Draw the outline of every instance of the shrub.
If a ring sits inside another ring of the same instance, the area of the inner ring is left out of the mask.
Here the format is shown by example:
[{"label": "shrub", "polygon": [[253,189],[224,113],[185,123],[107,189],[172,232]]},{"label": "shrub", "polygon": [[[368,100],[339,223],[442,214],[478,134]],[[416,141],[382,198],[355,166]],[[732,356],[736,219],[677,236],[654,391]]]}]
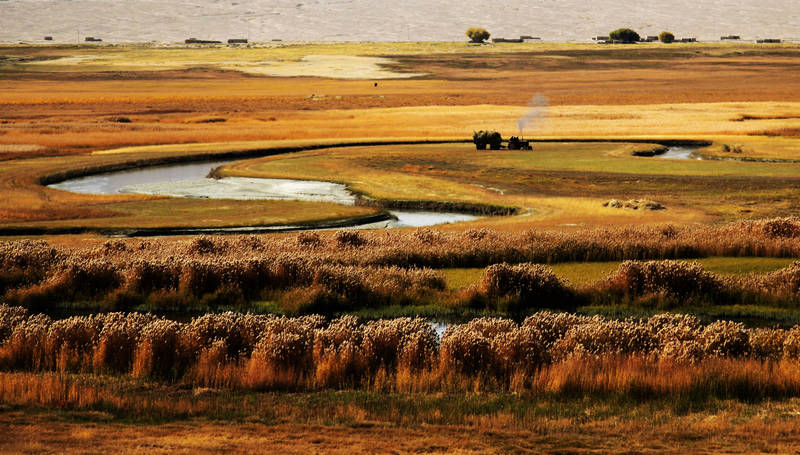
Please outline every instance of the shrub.
[{"label": "shrub", "polygon": [[296,239],[296,243],[300,246],[316,247],[322,244],[321,238],[318,233],[314,232],[302,232],[297,235]]},{"label": "shrub", "polygon": [[17,326],[25,321],[28,316],[28,312],[25,308],[19,307],[14,307],[3,304],[0,304],[0,344],[2,344],[11,334]]},{"label": "shrub", "polygon": [[467,29],[466,36],[470,38],[471,42],[476,43],[481,43],[486,40],[490,38],[490,34],[486,29],[475,27]]},{"label": "shrub", "polygon": [[0,354],[0,368],[24,368],[28,370],[38,370],[45,367],[46,344],[48,331],[53,322],[47,315],[35,315],[16,325],[7,340],[1,345]]},{"label": "shrub", "polygon": [[571,357],[631,354],[644,354],[652,352],[657,344],[656,336],[644,325],[631,320],[621,321],[606,320],[598,317],[594,317],[586,323],[572,326],[553,347],[553,355],[560,359],[566,359]]},{"label": "shrub", "polygon": [[120,313],[112,313],[106,315],[103,327],[99,334],[97,346],[93,354],[93,367],[96,372],[111,371],[122,373],[126,373],[131,370],[134,356],[140,331],[149,323],[155,321],[154,316],[135,313],[128,314]]},{"label": "shrub", "polygon": [[756,328],[749,331],[749,342],[751,355],[756,358],[772,360],[777,360],[781,358],[784,352],[784,346],[787,336],[787,331],[778,329],[764,328]]},{"label": "shrub", "polygon": [[491,353],[491,339],[478,331],[472,329],[469,324],[449,326],[441,338],[440,361],[444,369],[461,373],[479,375],[483,372],[489,372],[493,359]]},{"label": "shrub", "polygon": [[357,231],[353,230],[340,230],[335,233],[334,238],[338,246],[343,248],[358,247],[364,245],[366,242],[366,240],[362,234]]},{"label": "shrub", "polygon": [[704,350],[707,355],[721,357],[742,357],[750,352],[749,335],[742,324],[728,321],[715,321],[707,326],[703,331],[699,341],[703,344]]},{"label": "shrub", "polygon": [[228,243],[226,240],[203,235],[200,235],[192,239],[188,246],[189,253],[204,255],[202,254],[219,254],[225,251],[228,247]]},{"label": "shrub", "polygon": [[420,368],[430,364],[436,352],[438,345],[436,332],[429,322],[421,318],[400,318],[392,320],[380,320],[367,323],[363,331],[362,348],[364,356],[372,372],[382,368],[393,370],[400,361],[405,368]]},{"label": "shrub", "polygon": [[570,294],[566,283],[556,276],[550,267],[538,264],[525,263],[513,266],[505,263],[493,265],[486,269],[479,286],[481,291],[492,297],[503,297],[510,296],[518,298],[521,306],[528,307],[532,306],[541,307],[562,307],[566,303],[564,299]]},{"label": "shrub", "polygon": [[180,347],[180,338],[181,324],[170,320],[159,319],[145,325],[140,332],[139,342],[134,353],[132,373],[135,377],[146,378],[152,377],[159,378],[175,378],[181,371],[187,360],[183,356]]},{"label": "shrub", "polygon": [[608,290],[619,292],[634,297],[657,294],[663,294],[671,297],[684,298],[692,296],[710,297],[722,290],[722,283],[713,275],[705,271],[699,263],[690,263],[679,261],[624,261],[619,267],[607,280]]},{"label": "shrub", "polygon": [[625,43],[634,43],[640,41],[640,37],[638,33],[631,29],[627,28],[621,28],[611,32],[608,37],[613,41],[619,41]]},{"label": "shrub", "polygon": [[95,316],[75,316],[53,322],[49,327],[45,347],[47,357],[46,364],[51,368],[57,368],[61,371],[75,371],[87,365],[90,359],[90,355],[97,343],[103,324],[103,315]]},{"label": "shrub", "polygon": [[355,316],[344,316],[331,322],[328,326],[315,330],[313,353],[315,368],[315,383],[319,386],[327,387],[342,386],[355,383],[357,378],[366,370],[366,361],[360,347],[363,335],[364,327]]},{"label": "shrub", "polygon": [[723,144],[722,147],[722,151],[726,153],[742,153],[743,149],[741,145],[737,144],[732,146],[728,144]]},{"label": "shrub", "polygon": [[791,238],[800,236],[800,219],[793,217],[788,217],[786,218],[778,218],[765,221],[763,225],[763,231],[766,236],[770,238]]},{"label": "shrub", "polygon": [[314,313],[319,314],[330,314],[340,309],[343,304],[343,298],[332,292],[324,286],[318,284],[306,287],[292,289],[285,292],[281,297],[279,302],[279,306],[285,313],[295,315],[310,314]]},{"label": "shrub", "polygon": [[430,228],[418,228],[413,232],[413,237],[421,243],[428,245],[434,245],[442,243],[443,235],[441,231],[429,229]]},{"label": "shrub", "polygon": [[667,31],[663,31],[658,35],[659,40],[663,43],[670,43],[674,42],[675,38],[674,34],[671,34],[673,33]]}]

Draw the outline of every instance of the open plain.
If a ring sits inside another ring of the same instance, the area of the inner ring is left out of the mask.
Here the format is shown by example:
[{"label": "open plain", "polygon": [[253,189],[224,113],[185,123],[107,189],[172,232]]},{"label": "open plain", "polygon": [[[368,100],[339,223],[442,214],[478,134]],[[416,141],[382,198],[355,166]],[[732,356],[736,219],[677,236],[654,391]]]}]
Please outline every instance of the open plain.
[{"label": "open plain", "polygon": [[[286,44],[261,46],[11,45],[0,47],[0,366],[0,424],[15,436],[0,442],[0,452],[241,453],[268,451],[307,453],[683,453],[792,452],[797,445],[800,341],[800,219],[800,77],[800,45],[692,44],[615,46],[541,43],[474,45],[455,43]],[[355,205],[315,202],[172,197],[135,194],[78,194],[45,186],[69,178],[159,164],[208,161],[241,158],[214,170],[214,177],[282,178],[343,183],[356,197]],[[470,212],[477,220],[418,229],[301,231],[254,235],[176,236],[181,230],[350,224],[402,210]],[[532,140],[533,150],[476,150],[470,138],[479,129]],[[673,148],[687,149],[683,159],[659,156]],[[438,334],[429,319],[450,327]]]}]

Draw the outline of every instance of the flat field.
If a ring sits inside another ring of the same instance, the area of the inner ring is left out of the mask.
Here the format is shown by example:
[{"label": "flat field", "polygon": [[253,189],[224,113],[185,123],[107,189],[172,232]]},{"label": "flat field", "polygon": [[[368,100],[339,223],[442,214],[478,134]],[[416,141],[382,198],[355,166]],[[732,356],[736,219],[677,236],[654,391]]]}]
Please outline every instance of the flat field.
[{"label": "flat field", "polygon": [[[0,303],[0,342],[0,425],[15,436],[0,442],[0,452],[250,453],[262,450],[303,453],[575,453],[792,452],[797,445],[800,343],[798,282],[800,183],[800,77],[800,44],[647,44],[608,46],[578,44],[310,43],[233,48],[226,46],[0,46],[0,233]],[[360,206],[291,201],[222,200],[117,194],[74,194],[44,186],[70,177],[161,163],[224,158],[243,158],[218,170],[217,175],[323,180],[343,183],[360,196]],[[135,231],[322,223],[370,217],[397,206],[508,213],[429,229],[289,233],[253,236],[110,239],[105,235]],[[532,138],[534,151],[476,151],[469,140],[476,129]],[[637,152],[690,143],[698,160],[634,156]],[[441,339],[424,319],[374,319],[426,315],[455,324]],[[228,310],[296,316],[292,318],[221,312]],[[107,311],[152,312],[147,317]]]},{"label": "flat field", "polygon": [[[644,45],[628,48],[576,45],[467,46],[460,44],[312,44],[250,49],[125,46],[9,46],[1,49],[0,74],[5,89],[0,95],[0,182],[8,195],[0,209],[4,227],[130,227],[132,217],[143,227],[184,226],[171,214],[171,203],[157,202],[146,212],[140,212],[141,196],[118,199],[68,195],[40,188],[36,183],[56,169],[78,171],[143,157],[193,153],[168,144],[206,144],[205,151],[224,150],[269,148],[272,140],[345,142],[354,138],[467,139],[475,129],[497,129],[505,135],[517,134],[517,123],[534,94],[542,94],[549,102],[523,133],[534,139],[696,139],[713,143],[700,153],[730,159],[795,160],[800,150],[794,131],[800,126],[800,91],[794,79],[784,77],[796,71],[798,46],[706,45]],[[629,146],[593,144],[576,146],[540,145],[533,154],[466,154],[469,148],[452,148],[453,158],[444,148],[416,149],[415,161],[435,169],[416,169],[411,162],[397,170],[409,187],[394,182],[391,193],[371,182],[350,183],[357,191],[380,198],[392,195],[421,200],[420,183],[448,191],[428,191],[425,197],[464,200],[488,199],[524,207],[525,219],[485,220],[488,226],[560,227],[565,224],[594,225],[633,222],[710,223],[745,217],[782,216],[793,212],[794,167],[769,163],[663,163],[623,157]],[[197,220],[197,225],[275,224],[366,215],[366,209],[322,208],[315,217],[306,205],[293,208],[274,204],[284,217],[270,215],[266,207],[258,218],[249,210]],[[268,77],[256,70],[294,64],[310,55],[341,60],[339,77]],[[604,198],[646,197],[668,205],[663,213],[610,215],[596,206]],[[369,163],[360,158],[359,169],[391,166],[388,158],[378,164],[385,149],[346,151],[353,158],[374,155]],[[480,176],[470,183],[463,176],[488,163],[492,169],[507,169],[495,178]],[[513,196],[498,198],[488,186],[514,183]],[[111,158],[90,153],[122,147],[128,154]],[[217,201],[194,201],[198,212],[218,209]],[[363,66],[385,72],[380,79],[359,73]],[[448,162],[448,175],[430,176],[442,162]],[[722,152],[724,145],[739,146],[740,153]],[[149,152],[125,147],[155,145]],[[635,175],[638,179],[618,178],[618,173]],[[339,153],[329,166],[342,165]]]}]

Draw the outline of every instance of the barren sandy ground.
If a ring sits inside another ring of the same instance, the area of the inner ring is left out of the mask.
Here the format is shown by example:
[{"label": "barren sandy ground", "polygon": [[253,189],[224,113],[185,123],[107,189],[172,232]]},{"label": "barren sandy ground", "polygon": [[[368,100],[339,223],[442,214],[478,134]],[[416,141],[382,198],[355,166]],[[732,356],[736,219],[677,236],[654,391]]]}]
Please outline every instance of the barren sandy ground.
[{"label": "barren sandy ground", "polygon": [[[320,77],[342,79],[386,79],[409,78],[423,75],[423,73],[403,72],[392,71],[386,68],[387,65],[396,65],[395,61],[387,58],[343,55],[306,55],[297,60],[270,59],[264,60],[231,59],[214,62],[214,66],[223,70],[238,71],[247,74],[280,77]],[[77,56],[56,58],[52,60],[34,61],[25,64],[35,66],[79,66],[89,67],[102,65],[106,70],[139,70],[154,71],[177,70],[203,66],[210,64],[201,60],[191,59],[178,60],[172,59],[141,59],[134,62],[119,55],[107,57]]]}]

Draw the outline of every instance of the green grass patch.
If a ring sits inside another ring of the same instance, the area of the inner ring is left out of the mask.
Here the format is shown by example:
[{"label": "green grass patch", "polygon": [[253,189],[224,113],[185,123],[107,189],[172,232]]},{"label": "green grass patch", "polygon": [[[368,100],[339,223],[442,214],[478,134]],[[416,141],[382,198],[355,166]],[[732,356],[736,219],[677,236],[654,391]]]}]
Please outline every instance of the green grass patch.
[{"label": "green grass patch", "polygon": [[648,318],[658,314],[668,313],[693,315],[704,322],[709,323],[719,320],[729,320],[743,323],[749,327],[772,327],[776,326],[787,328],[800,324],[800,310],[754,305],[722,305],[694,306],[669,310],[654,308],[644,308],[640,306],[620,305],[589,305],[577,308],[577,313],[589,316],[599,315],[605,317],[614,319],[637,318]]},{"label": "green grass patch", "polygon": [[[796,260],[792,258],[747,257],[708,257],[710,258],[688,259],[686,261],[698,261],[707,271],[721,275],[741,275],[753,273],[764,274],[789,266]],[[617,269],[622,262],[616,261],[607,262],[576,262],[549,264],[556,275],[569,281],[571,285],[576,286],[588,285],[604,278]],[[485,269],[481,268],[450,268],[440,270],[445,275],[448,285],[451,290],[463,289],[479,282]]]}]

